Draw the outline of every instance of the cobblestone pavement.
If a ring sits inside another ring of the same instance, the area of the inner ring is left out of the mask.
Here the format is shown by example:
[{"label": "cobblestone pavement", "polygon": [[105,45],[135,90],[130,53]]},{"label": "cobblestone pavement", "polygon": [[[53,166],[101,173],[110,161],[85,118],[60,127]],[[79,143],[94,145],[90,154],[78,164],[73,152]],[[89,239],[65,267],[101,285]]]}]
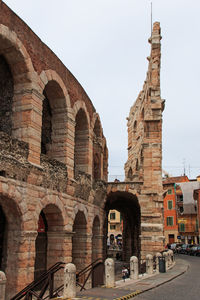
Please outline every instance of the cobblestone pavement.
[{"label": "cobblestone pavement", "polygon": [[[144,276],[138,280],[134,280],[126,279],[125,283],[121,280],[116,282],[116,288],[103,288],[105,287],[91,289],[78,293],[76,299],[104,300],[109,300],[113,299],[117,300],[121,299],[125,300],[128,299],[132,299],[134,296],[138,299],[151,299],[156,300],[155,297],[149,298],[143,298],[146,294],[142,294],[145,292],[153,289],[165,283],[170,281],[186,272],[189,269],[190,261],[181,258],[185,258],[186,257],[177,257],[175,266],[172,269],[167,271],[166,273],[162,273],[150,276]],[[166,298],[167,300],[172,300],[177,298]],[[200,258],[195,257],[200,262]],[[157,298],[157,299],[161,300],[165,298]],[[143,293],[138,296],[136,295]]]}]

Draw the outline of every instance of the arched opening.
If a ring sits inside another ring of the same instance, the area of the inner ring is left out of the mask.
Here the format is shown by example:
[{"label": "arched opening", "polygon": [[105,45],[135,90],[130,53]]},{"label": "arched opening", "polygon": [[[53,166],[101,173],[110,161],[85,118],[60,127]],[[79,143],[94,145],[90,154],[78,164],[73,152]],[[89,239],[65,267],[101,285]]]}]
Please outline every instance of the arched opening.
[{"label": "arched opening", "polygon": [[10,70],[10,68],[6,60],[3,55],[0,55],[0,102],[1,106],[0,115],[0,131],[2,131],[8,134],[9,135],[11,135],[12,131],[12,112],[13,94],[14,86],[12,74]]},{"label": "arched opening", "polygon": [[87,119],[86,114],[83,109],[80,109],[77,114],[75,120],[76,124],[75,129],[75,140],[74,161],[74,169],[75,177],[77,176],[79,172],[83,172],[87,173],[88,171],[88,166],[89,138],[89,134],[88,123]]},{"label": "arched opening", "polygon": [[21,238],[21,214],[17,205],[14,200],[0,195],[0,270],[6,273],[7,281],[6,290],[6,294],[9,300],[17,291],[18,279],[20,275],[19,262],[20,264],[20,255],[19,250]]},{"label": "arched opening", "polygon": [[131,180],[132,180],[133,176],[132,168],[130,166],[128,173],[128,179]]},{"label": "arched opening", "polygon": [[38,232],[37,237],[35,243],[35,257],[34,276],[34,280],[37,280],[43,272],[44,273],[47,269],[47,234],[48,228],[46,219],[45,215],[43,211],[42,210],[39,217],[38,226]]},{"label": "arched opening", "polygon": [[[61,210],[56,205],[52,204],[48,204],[41,212],[39,216],[38,225],[38,233],[35,244],[35,271],[34,269],[35,280],[40,275],[47,270],[56,263],[64,261],[64,246],[63,248],[64,242],[64,224]],[[63,279],[63,274],[61,270],[54,276],[54,286],[57,287],[62,283]]]},{"label": "arched opening", "polygon": [[94,261],[99,258],[101,257],[101,251],[100,253],[101,248],[100,231],[100,221],[98,216],[96,216],[93,222],[92,233],[92,261]]},{"label": "arched opening", "polygon": [[95,153],[93,157],[93,176],[94,180],[100,180],[101,178],[101,159],[98,153]]},{"label": "arched opening", "polygon": [[108,177],[108,150],[105,144],[103,152],[103,180],[107,181]]},{"label": "arched opening", "polygon": [[56,81],[52,80],[47,83],[43,92],[44,98],[43,102],[42,117],[42,121],[41,144],[41,153],[46,155],[50,158],[56,159],[62,162],[66,162],[66,151],[64,145],[66,138],[66,116],[67,112],[66,103],[63,91],[59,85]]},{"label": "arched opening", "polygon": [[[107,197],[105,208],[106,213],[107,217],[107,225],[108,231],[107,236],[110,237],[110,234],[114,234],[114,243],[118,243],[121,245],[115,249],[118,251],[110,251],[115,258],[120,254],[121,254],[120,260],[121,259],[124,261],[129,261],[131,256],[135,256],[140,257],[140,247],[141,249],[139,234],[140,236],[140,222],[141,216],[139,203],[136,195],[126,192],[116,191],[118,192],[111,192]],[[108,228],[108,219],[112,226],[119,224],[121,228],[121,233],[113,229],[117,228],[112,227],[113,231]],[[106,245],[108,246],[103,248],[106,249],[105,257],[108,255],[108,248],[110,247],[110,243]],[[117,249],[121,247],[121,253]],[[117,218],[117,211],[120,214]]]},{"label": "arched opening", "polygon": [[87,264],[87,248],[86,250],[87,242],[87,235],[86,237],[87,231],[87,222],[84,214],[82,211],[78,211],[75,218],[73,226],[73,230],[74,234],[72,240],[72,263],[75,264],[78,272],[82,270]]},{"label": "arched opening", "polygon": [[[43,101],[42,121],[42,126],[41,145],[41,153],[44,154],[49,154],[51,145],[52,143],[52,114],[50,104],[48,99],[47,96],[46,96]],[[44,93],[45,95],[45,92]]]},{"label": "arched opening", "polygon": [[102,146],[101,129],[100,122],[98,118],[97,118],[95,122],[94,128],[93,141],[93,178],[94,180],[98,180],[101,179],[101,158]]},{"label": "arched opening", "polygon": [[135,120],[133,125],[133,129],[135,133],[137,129],[137,121]]}]

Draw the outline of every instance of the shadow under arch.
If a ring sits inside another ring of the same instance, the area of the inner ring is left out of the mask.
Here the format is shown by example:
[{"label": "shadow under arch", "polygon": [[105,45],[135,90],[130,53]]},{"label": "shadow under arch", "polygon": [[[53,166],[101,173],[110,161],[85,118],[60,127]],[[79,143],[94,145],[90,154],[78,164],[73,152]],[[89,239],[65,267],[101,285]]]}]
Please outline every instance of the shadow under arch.
[{"label": "shadow under arch", "polygon": [[123,223],[122,227],[122,261],[129,261],[131,256],[135,256],[140,257],[141,241],[140,242],[141,224],[141,216],[140,207],[137,196],[129,192],[119,191],[115,192],[110,192],[107,197],[105,208],[106,215],[104,227],[104,257],[107,257],[107,240],[108,222],[108,218],[109,210],[118,210],[121,214],[121,218]]},{"label": "shadow under arch", "polygon": [[67,101],[65,97],[64,92],[58,82],[51,80],[46,85],[43,92],[44,98],[43,102],[42,115],[42,122],[41,145],[41,153],[47,155],[49,158],[56,159],[64,163],[66,162],[66,150],[64,146],[66,140],[67,134],[67,116],[68,110],[67,105]]},{"label": "shadow under arch", "polygon": [[87,237],[87,221],[84,212],[79,210],[76,215],[74,220],[73,229],[72,248],[72,263],[76,265],[77,271],[78,272],[85,268],[87,264]]},{"label": "shadow under arch", "polygon": [[100,250],[101,248],[100,231],[100,221],[99,216],[96,215],[93,221],[92,232],[92,261],[95,261],[96,259],[101,258],[101,254]]},{"label": "shadow under arch", "polygon": [[11,198],[0,195],[0,269],[5,272],[7,278],[6,293],[9,299],[12,295],[16,293],[16,288],[18,280],[19,269],[18,260],[16,263],[16,259],[19,255],[21,237],[22,225],[22,214],[19,207],[15,201]]}]

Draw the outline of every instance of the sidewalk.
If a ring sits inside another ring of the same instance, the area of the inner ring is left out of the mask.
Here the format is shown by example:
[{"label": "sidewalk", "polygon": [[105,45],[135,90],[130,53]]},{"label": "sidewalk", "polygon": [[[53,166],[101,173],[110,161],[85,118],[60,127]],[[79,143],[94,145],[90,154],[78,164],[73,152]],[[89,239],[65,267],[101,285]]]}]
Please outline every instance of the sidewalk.
[{"label": "sidewalk", "polygon": [[189,267],[189,263],[182,259],[177,258],[174,267],[165,273],[161,273],[153,275],[145,275],[141,277],[137,280],[128,279],[124,282],[121,280],[116,282],[116,288],[109,288],[101,287],[90,289],[77,293],[77,299],[103,300],[123,300],[130,299],[137,295],[146,291],[152,289],[172,280],[177,277],[186,272]]}]

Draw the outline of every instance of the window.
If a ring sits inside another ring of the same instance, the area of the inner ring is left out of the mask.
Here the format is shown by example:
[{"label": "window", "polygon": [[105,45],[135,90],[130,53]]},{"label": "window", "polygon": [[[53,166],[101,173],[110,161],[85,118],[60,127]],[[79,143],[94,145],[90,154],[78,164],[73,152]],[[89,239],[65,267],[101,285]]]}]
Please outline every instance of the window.
[{"label": "window", "polygon": [[168,202],[168,210],[171,210],[173,207],[173,202],[174,201],[170,200]]},{"label": "window", "polygon": [[116,229],[116,225],[110,225],[110,230],[115,230]]},{"label": "window", "polygon": [[172,190],[170,188],[168,191],[168,194],[172,194]]},{"label": "window", "polygon": [[167,217],[167,226],[173,226],[173,217]]},{"label": "window", "polygon": [[177,195],[177,201],[179,202],[183,202],[183,195]]},{"label": "window", "polygon": [[185,224],[184,223],[180,223],[179,226],[179,231],[181,232],[185,232]]},{"label": "window", "polygon": [[180,206],[179,210],[181,214],[182,212],[183,214],[184,209],[183,206]]},{"label": "window", "polygon": [[116,216],[115,217],[115,212],[111,212],[113,213],[110,213],[110,218],[111,220],[115,220]]}]

